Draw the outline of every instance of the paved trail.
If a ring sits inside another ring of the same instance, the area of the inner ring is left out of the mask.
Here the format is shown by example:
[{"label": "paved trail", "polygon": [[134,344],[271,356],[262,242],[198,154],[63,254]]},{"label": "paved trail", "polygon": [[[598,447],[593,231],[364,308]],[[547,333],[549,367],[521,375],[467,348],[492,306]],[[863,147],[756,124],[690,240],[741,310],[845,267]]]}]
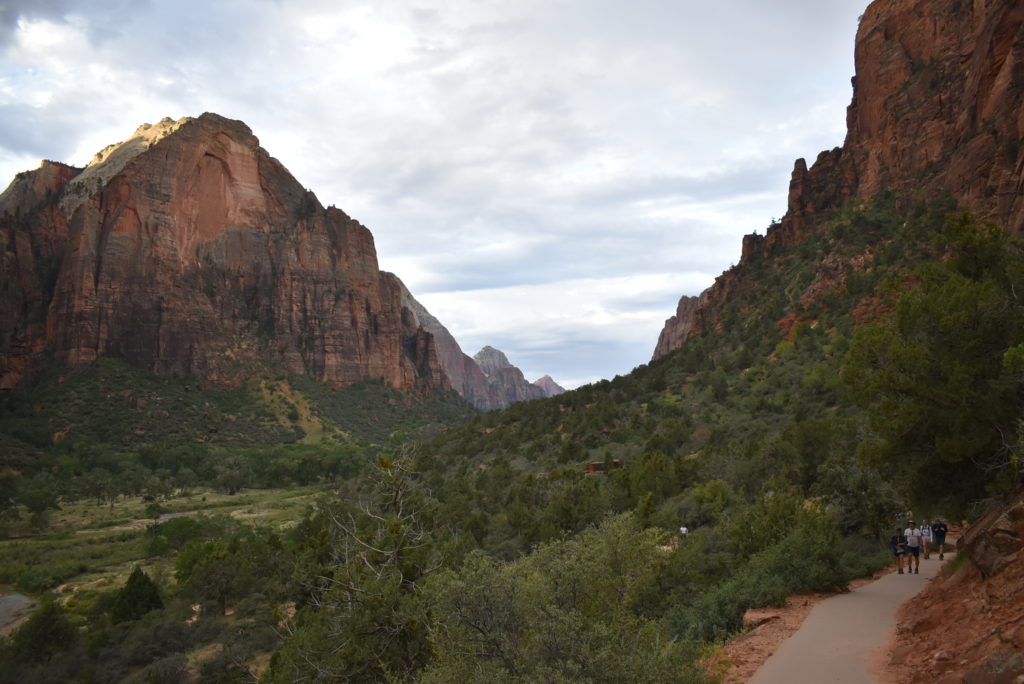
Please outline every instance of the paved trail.
[{"label": "paved trail", "polygon": [[[895,614],[899,606],[922,590],[927,580],[936,574],[942,562],[933,554],[930,560],[921,559],[920,575],[898,575],[895,571],[850,592],[826,600],[815,606],[799,630],[780,647],[749,680],[750,684],[877,684],[870,671],[873,653],[887,643],[895,625]],[[945,554],[948,561],[953,554]]]}]

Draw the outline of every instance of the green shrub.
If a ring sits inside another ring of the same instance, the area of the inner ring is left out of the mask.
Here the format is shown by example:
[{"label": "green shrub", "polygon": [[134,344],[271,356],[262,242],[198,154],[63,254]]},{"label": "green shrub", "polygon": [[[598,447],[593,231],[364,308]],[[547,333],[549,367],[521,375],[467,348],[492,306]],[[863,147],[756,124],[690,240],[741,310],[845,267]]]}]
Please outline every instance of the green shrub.
[{"label": "green shrub", "polygon": [[731,577],[705,593],[699,594],[692,603],[671,608],[666,618],[673,633],[684,638],[710,640],[720,639],[742,628],[742,616],[748,609],[772,605],[782,605],[788,596],[801,593],[827,591],[845,585],[849,577],[842,561],[844,550],[831,518],[825,515],[805,515],[784,538],[755,555]]}]

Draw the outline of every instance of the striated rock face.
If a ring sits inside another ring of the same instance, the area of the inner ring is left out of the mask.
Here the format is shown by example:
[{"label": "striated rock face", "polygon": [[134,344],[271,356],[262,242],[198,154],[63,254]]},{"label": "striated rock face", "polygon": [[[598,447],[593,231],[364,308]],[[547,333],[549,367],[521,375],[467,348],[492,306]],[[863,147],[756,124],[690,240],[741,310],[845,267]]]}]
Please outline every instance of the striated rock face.
[{"label": "striated rock face", "polygon": [[141,127],[129,141],[103,151],[85,171],[46,162],[39,170],[20,175],[0,197],[0,233],[5,249],[0,271],[0,387],[13,388],[46,353],[75,366],[109,353],[159,373],[189,373],[234,384],[257,372],[282,368],[340,386],[371,378],[403,390],[449,387],[432,336],[403,304],[403,288],[396,278],[379,271],[371,232],[338,209],[326,209],[269,155],[244,124],[209,113],[196,118]]},{"label": "striated rock face", "polygon": [[0,241],[4,249],[0,258],[0,389],[11,389],[46,349],[47,312],[61,264],[67,251],[69,226],[66,216],[56,207],[62,188],[82,170],[45,160],[39,169],[18,175],[0,197]]},{"label": "striated rock face", "polygon": [[817,217],[852,200],[867,200],[883,190],[930,195],[948,193],[983,218],[994,220],[1018,233],[1024,232],[1024,4],[1019,0],[876,0],[866,9],[857,32],[855,92],[847,116],[848,131],[843,147],[821,153],[810,168],[803,159],[795,161],[786,216],[765,235],[745,237],[740,265],[722,275],[693,308],[668,320],[654,355],[655,360],[682,344],[685,339],[717,325],[722,304],[736,291],[748,287],[737,274],[753,253],[771,254],[792,247],[813,234]]}]

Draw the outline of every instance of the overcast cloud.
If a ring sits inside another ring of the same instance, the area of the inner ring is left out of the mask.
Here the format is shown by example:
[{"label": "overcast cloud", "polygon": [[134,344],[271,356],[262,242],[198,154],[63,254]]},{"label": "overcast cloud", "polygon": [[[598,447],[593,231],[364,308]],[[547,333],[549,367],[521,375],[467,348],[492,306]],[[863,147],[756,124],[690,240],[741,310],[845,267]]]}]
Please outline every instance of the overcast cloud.
[{"label": "overcast cloud", "polygon": [[247,122],[265,147],[326,205],[333,203],[372,229],[382,269],[394,271],[471,355],[486,343],[500,349],[532,379],[548,373],[568,388],[626,372],[649,359],[661,328],[682,294],[697,294],[739,258],[741,238],[783,214],[793,160],[842,144],[853,67],[854,33],[868,0],[718,0],[712,3],[687,0],[287,0],[174,1],[102,0],[0,0],[0,185],[45,157],[84,166],[105,145],[126,138],[139,124],[211,111]]}]

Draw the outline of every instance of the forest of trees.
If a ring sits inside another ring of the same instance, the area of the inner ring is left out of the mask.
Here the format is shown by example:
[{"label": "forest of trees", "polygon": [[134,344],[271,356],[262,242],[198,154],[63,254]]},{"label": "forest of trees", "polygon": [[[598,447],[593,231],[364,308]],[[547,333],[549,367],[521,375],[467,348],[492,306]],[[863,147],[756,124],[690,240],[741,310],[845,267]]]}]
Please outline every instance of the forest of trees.
[{"label": "forest of trees", "polygon": [[[1019,486],[1024,350],[1024,255],[1020,241],[941,200],[921,204],[883,195],[870,204],[840,210],[823,223],[820,236],[785,252],[749,260],[734,274],[750,287],[716,330],[690,340],[671,355],[621,376],[553,397],[481,414],[456,410],[398,419],[383,437],[355,439],[338,412],[332,424],[350,435],[317,445],[279,439],[294,430],[243,405],[216,410],[236,417],[200,446],[106,444],[93,433],[93,448],[73,453],[48,439],[54,425],[33,422],[37,394],[8,400],[0,427],[25,461],[0,471],[0,514],[30,516],[45,531],[45,513],[66,497],[145,495],[157,503],[181,489],[211,484],[224,489],[318,482],[329,488],[297,525],[277,528],[212,515],[155,522],[139,539],[139,557],[169,559],[174,571],[157,578],[135,571],[123,585],[78,596],[73,601],[43,600],[33,616],[0,645],[0,681],[250,681],[252,671],[269,681],[449,681],[709,682],[700,664],[710,645],[737,633],[747,608],[778,604],[795,592],[832,590],[889,562],[882,536],[900,510],[972,518],[986,499]],[[242,419],[265,430],[236,445],[222,439]],[[623,467],[588,475],[585,464],[618,460]],[[194,654],[212,643],[216,653],[197,664]],[[43,580],[22,589],[42,593],[54,586]],[[276,444],[259,443],[267,433],[280,435]],[[327,391],[302,384],[306,396]]]}]

